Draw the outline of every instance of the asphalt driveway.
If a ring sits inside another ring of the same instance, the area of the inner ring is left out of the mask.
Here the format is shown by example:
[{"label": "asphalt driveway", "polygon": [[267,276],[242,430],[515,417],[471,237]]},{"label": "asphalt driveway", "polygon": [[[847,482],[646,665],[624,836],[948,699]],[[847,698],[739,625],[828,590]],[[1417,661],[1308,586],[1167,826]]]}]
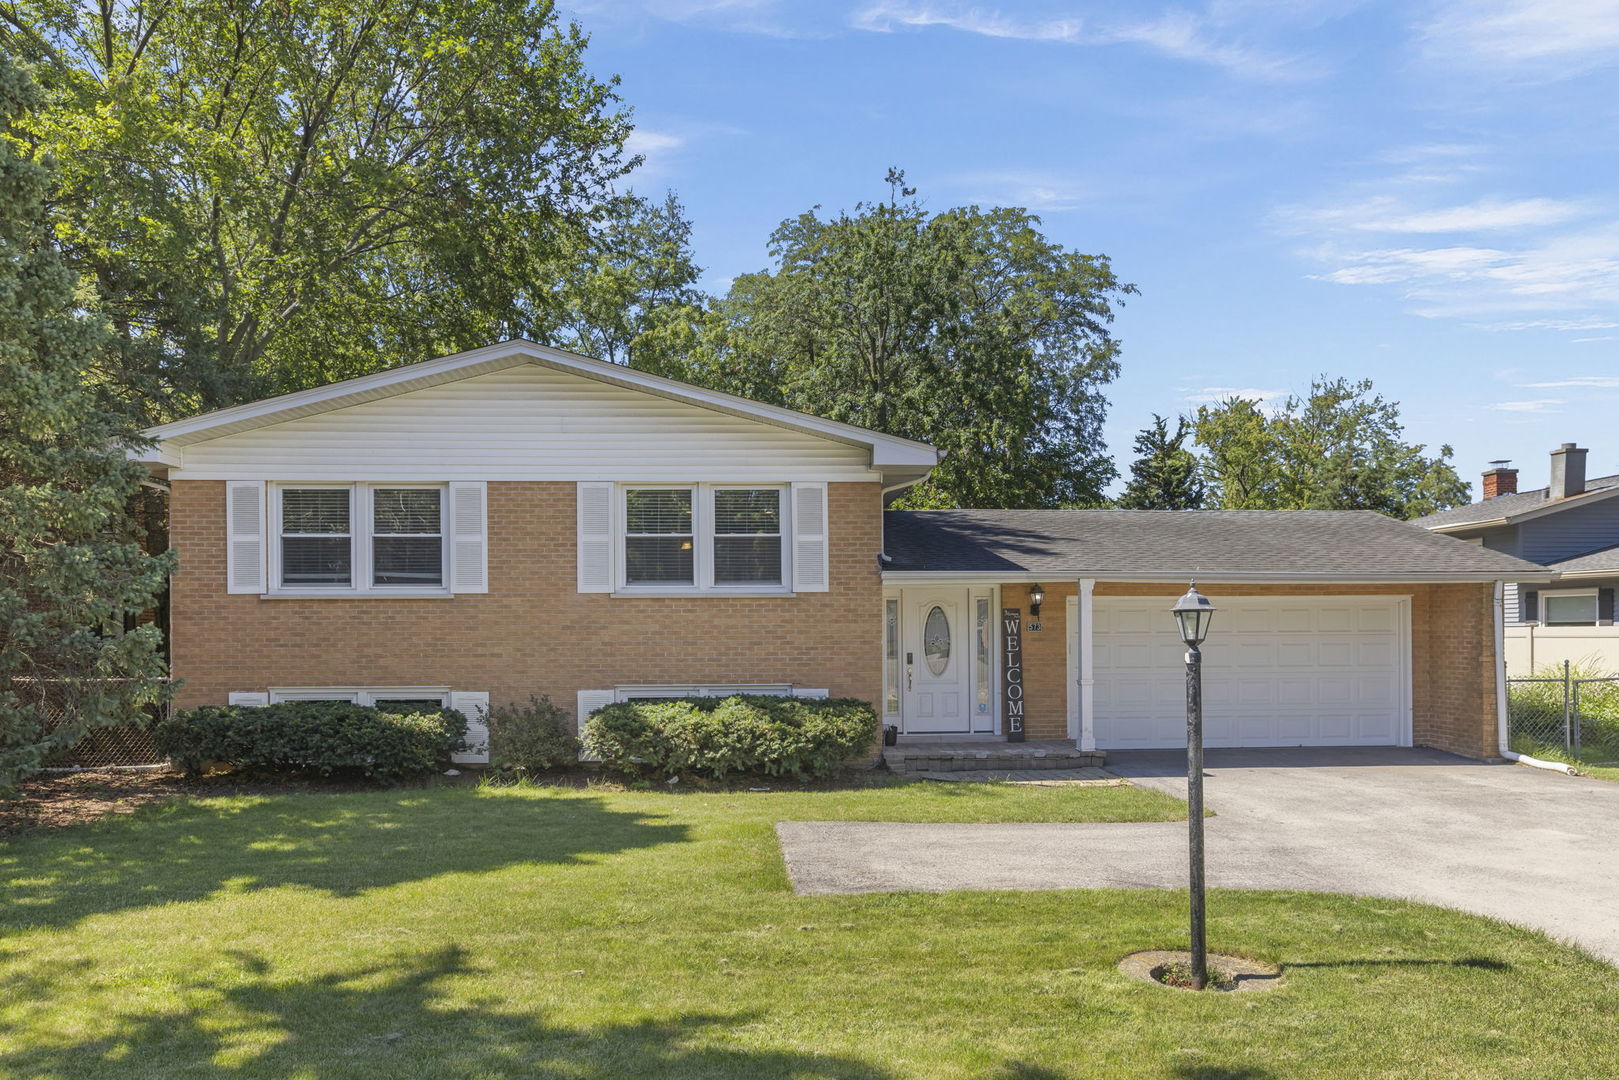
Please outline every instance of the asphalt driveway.
[{"label": "asphalt driveway", "polygon": [[[1321,890],[1412,899],[1449,906],[1541,929],[1619,963],[1619,785],[1515,766],[1485,765],[1434,751],[1353,748],[1325,750],[1213,750],[1206,755],[1206,798],[1217,815],[1206,822],[1211,887]],[[777,826],[791,880],[799,893],[1113,887],[1185,888],[1185,823],[953,825],[786,821]],[[1166,752],[1110,752],[1107,767],[1139,784],[1185,797],[1184,754]]]}]

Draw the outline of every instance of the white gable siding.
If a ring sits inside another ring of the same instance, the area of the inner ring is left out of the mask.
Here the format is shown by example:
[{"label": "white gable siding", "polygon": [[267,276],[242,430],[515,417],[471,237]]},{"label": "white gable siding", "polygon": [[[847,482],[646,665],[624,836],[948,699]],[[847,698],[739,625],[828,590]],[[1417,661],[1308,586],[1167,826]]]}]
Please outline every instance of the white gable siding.
[{"label": "white gable siding", "polygon": [[532,365],[524,365],[183,447],[183,465],[171,474],[174,479],[285,480],[544,480],[797,482],[875,480],[867,449]]}]

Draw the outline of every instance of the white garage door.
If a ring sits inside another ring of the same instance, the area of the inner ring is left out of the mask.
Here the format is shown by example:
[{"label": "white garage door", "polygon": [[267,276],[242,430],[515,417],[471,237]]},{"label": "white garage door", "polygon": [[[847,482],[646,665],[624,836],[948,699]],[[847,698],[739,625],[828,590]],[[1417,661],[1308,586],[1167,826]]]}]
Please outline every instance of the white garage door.
[{"label": "white garage door", "polygon": [[[1203,649],[1205,743],[1210,746],[1290,746],[1397,745],[1408,741],[1409,685],[1405,600],[1397,597],[1218,598],[1212,632]],[[1185,652],[1167,610],[1172,600],[1159,598],[1096,598],[1093,637],[1096,744],[1101,749],[1154,748],[1185,746]]]}]

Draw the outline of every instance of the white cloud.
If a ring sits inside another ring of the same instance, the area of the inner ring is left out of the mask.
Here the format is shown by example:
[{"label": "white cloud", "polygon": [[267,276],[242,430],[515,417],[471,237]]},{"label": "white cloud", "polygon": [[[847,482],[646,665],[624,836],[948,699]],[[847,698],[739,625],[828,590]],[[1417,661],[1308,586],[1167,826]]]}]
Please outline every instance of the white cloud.
[{"label": "white cloud", "polygon": [[1210,34],[1206,20],[1185,11],[1171,11],[1150,20],[1118,26],[1104,32],[1100,40],[1143,45],[1169,57],[1218,67],[1247,78],[1267,80],[1284,80],[1302,77],[1308,73],[1295,58],[1270,54],[1262,50],[1236,43],[1217,40]]},{"label": "white cloud", "polygon": [[782,0],[573,0],[563,5],[570,14],[587,16],[592,23],[610,20],[618,22],[649,18],[669,22],[703,24],[729,32],[777,37],[804,37],[803,31],[789,25],[782,19]]},{"label": "white cloud", "polygon": [[1602,335],[1600,336],[1584,337],[1572,339],[1572,343],[1590,343],[1619,340],[1619,335]]},{"label": "white cloud", "polygon": [[1087,186],[1071,177],[1039,170],[971,171],[946,178],[946,184],[960,188],[968,200],[991,205],[1015,205],[1035,211],[1058,212],[1078,208],[1092,196]]},{"label": "white cloud", "polygon": [[1476,328],[1494,331],[1507,331],[1511,332],[1537,330],[1564,331],[1583,331],[1619,328],[1619,322],[1599,317],[1590,317],[1577,319],[1543,319],[1487,324],[1480,324]]},{"label": "white cloud", "polygon": [[1242,77],[1263,80],[1297,79],[1314,74],[1293,58],[1220,37],[1216,24],[1205,16],[1175,9],[1145,20],[1091,24],[1073,17],[1031,18],[1008,15],[998,9],[927,0],[878,0],[850,16],[850,25],[858,30],[886,33],[898,30],[938,27],[995,38],[1094,46],[1131,43],[1174,59],[1210,65]]},{"label": "white cloud", "polygon": [[[1611,389],[1619,388],[1619,377],[1609,376],[1575,376],[1564,380],[1556,381],[1521,384],[1527,388],[1566,388]],[[1604,340],[1602,339],[1582,339],[1586,340]]]},{"label": "white cloud", "polygon": [[1289,396],[1290,391],[1283,389],[1265,389],[1212,386],[1187,391],[1183,400],[1193,404],[1206,404],[1219,403],[1234,398],[1257,401],[1264,403],[1281,400]]},{"label": "white cloud", "polygon": [[1542,77],[1561,77],[1584,70],[1619,55],[1619,0],[1448,0],[1420,30],[1424,50],[1432,57],[1482,66],[1532,68]]},{"label": "white cloud", "polygon": [[994,10],[978,8],[943,8],[924,3],[912,3],[881,0],[853,14],[849,23],[856,29],[874,32],[891,32],[898,28],[919,28],[937,26],[990,37],[1020,40],[1068,42],[1076,43],[1081,40],[1082,23],[1079,19],[1018,20]]},{"label": "white cloud", "polygon": [[1588,214],[1588,208],[1580,202],[1539,197],[1512,199],[1485,197],[1469,204],[1422,208],[1412,207],[1394,196],[1379,196],[1340,206],[1310,208],[1290,208],[1281,212],[1282,219],[1298,225],[1347,231],[1416,234],[1504,231],[1561,224]]},{"label": "white cloud", "polygon": [[1538,400],[1507,401],[1483,406],[1491,410],[1516,413],[1546,413],[1558,411],[1557,407],[1566,403],[1560,399],[1542,399]]},{"label": "white cloud", "polygon": [[677,149],[685,145],[686,139],[682,136],[671,133],[638,128],[634,130],[626,140],[624,149],[631,154],[640,154],[649,156]]}]

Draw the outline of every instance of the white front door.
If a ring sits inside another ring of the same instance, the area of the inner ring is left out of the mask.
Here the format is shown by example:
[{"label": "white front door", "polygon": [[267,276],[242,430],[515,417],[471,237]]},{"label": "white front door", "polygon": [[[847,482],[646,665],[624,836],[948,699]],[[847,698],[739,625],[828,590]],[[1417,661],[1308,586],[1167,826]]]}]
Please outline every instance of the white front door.
[{"label": "white front door", "polygon": [[901,661],[903,684],[903,730],[907,733],[969,733],[972,725],[969,686],[969,673],[973,654],[967,589],[904,590],[903,597],[905,631]]}]

